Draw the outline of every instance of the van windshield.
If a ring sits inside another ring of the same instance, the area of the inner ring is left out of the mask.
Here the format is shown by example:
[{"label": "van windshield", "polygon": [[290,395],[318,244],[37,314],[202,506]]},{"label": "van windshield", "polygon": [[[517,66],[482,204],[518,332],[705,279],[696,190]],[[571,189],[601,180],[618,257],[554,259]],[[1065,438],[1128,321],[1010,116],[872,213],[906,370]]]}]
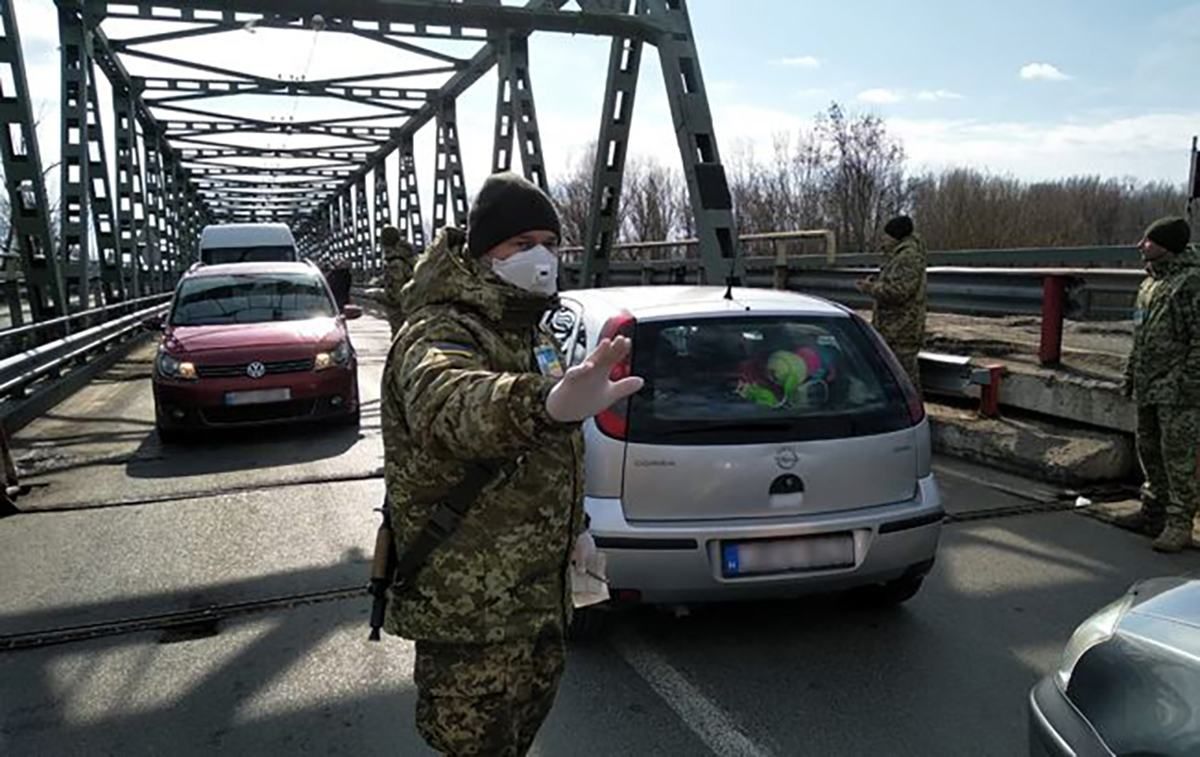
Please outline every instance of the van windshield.
[{"label": "van windshield", "polygon": [[319,317],[332,317],[336,315],[334,304],[322,279],[310,274],[244,275],[200,276],[184,281],[180,286],[172,314],[171,324],[177,326],[192,326],[301,320]]},{"label": "van windshield", "polygon": [[631,442],[684,444],[763,443],[861,436],[898,430],[911,425],[902,391],[866,333],[850,317],[778,316],[694,319],[685,321],[639,323],[635,337],[634,374],[646,378],[646,388],[631,399],[628,435]]},{"label": "van windshield", "polygon": [[202,250],[201,257],[203,263],[210,265],[245,262],[263,262],[296,261],[296,252],[294,247],[286,245],[260,246],[207,248]]}]

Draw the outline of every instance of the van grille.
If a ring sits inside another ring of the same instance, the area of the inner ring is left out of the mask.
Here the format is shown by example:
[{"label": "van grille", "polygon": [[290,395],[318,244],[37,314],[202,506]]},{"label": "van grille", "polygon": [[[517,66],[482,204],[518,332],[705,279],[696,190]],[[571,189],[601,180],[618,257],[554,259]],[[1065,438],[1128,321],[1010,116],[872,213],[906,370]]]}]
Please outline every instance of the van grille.
[{"label": "van grille", "polygon": [[[227,365],[197,365],[198,375],[202,378],[226,378],[246,376],[249,363]],[[264,363],[266,375],[272,375],[312,371],[316,359],[311,357],[299,360],[268,362]]]}]

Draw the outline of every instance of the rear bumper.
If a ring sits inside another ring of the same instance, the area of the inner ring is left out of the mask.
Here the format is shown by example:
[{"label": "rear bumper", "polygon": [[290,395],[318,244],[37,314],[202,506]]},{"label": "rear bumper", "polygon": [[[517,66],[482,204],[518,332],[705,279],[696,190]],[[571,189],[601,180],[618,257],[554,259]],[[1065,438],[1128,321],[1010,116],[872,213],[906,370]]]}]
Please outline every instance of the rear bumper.
[{"label": "rear bumper", "polygon": [[1092,726],[1079,712],[1055,684],[1052,678],[1048,676],[1040,681],[1031,691],[1028,701],[1029,741],[1029,754],[1034,757],[1112,757],[1114,756],[1097,734]]},{"label": "rear bumper", "polygon": [[[680,522],[630,523],[625,519],[619,499],[588,498],[585,503],[591,520],[591,533],[606,557],[611,589],[639,590],[643,601],[654,603],[719,601],[784,597],[824,591],[834,591],[894,580],[911,573],[927,573],[936,555],[944,514],[939,490],[933,475],[919,481],[920,494],[912,500],[891,505],[823,515],[747,520]],[[721,574],[721,541],[813,535],[852,531],[855,544],[855,565],[845,568],[771,575],[727,578]]]},{"label": "rear bumper", "polygon": [[[227,379],[202,379],[192,382],[155,380],[154,389],[157,423],[162,427],[175,429],[196,428],[221,428],[266,425],[349,415],[358,410],[359,402],[356,364],[352,361],[348,368],[336,368],[326,371],[276,375],[257,380],[245,378]],[[226,392],[286,388],[290,390],[291,399],[285,402],[232,406],[225,404]]]}]

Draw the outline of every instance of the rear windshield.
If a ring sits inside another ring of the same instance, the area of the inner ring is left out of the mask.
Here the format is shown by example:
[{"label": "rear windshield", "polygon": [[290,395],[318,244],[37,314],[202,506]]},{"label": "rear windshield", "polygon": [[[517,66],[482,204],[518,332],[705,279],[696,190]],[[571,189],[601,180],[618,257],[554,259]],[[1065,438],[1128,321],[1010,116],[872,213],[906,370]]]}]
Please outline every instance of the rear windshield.
[{"label": "rear windshield", "polygon": [[295,248],[287,245],[279,246],[263,246],[208,248],[202,249],[201,256],[202,262],[209,265],[214,265],[243,262],[263,262],[292,261],[296,260]]},{"label": "rear windshield", "polygon": [[313,274],[291,274],[202,276],[186,280],[180,286],[171,320],[172,325],[184,326],[300,320],[318,317],[331,317],[336,315],[335,307],[322,280]]},{"label": "rear windshield", "polygon": [[911,425],[905,398],[867,333],[849,317],[792,317],[716,318],[678,322],[642,322],[635,335],[634,374],[646,378],[646,388],[631,400],[628,433],[630,442],[677,444],[765,443],[861,436],[899,430]]}]

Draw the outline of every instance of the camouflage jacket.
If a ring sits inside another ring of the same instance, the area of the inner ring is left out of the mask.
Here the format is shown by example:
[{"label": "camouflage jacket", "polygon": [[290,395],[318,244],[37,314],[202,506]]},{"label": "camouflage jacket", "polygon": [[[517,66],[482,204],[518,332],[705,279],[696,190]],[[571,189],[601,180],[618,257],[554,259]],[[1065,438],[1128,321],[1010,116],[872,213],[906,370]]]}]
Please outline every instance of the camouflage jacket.
[{"label": "camouflage jacket", "polygon": [[873,325],[893,350],[919,350],[924,344],[926,316],[926,249],[920,237],[914,234],[900,241],[894,249],[888,253],[879,273],[866,292],[874,298]]},{"label": "camouflage jacket", "polygon": [[1149,276],[1142,282],[1137,296],[1134,315],[1134,343],[1126,368],[1127,387],[1140,404],[1200,405],[1200,258],[1193,248],[1173,258],[1148,266]]},{"label": "camouflage jacket", "polygon": [[402,300],[402,290],[412,278],[414,268],[412,251],[401,245],[399,251],[386,250],[383,281],[385,302],[389,310],[395,312],[404,312],[401,306]]},{"label": "camouflage jacket", "polygon": [[515,462],[515,467],[488,483],[457,531],[430,556],[421,573],[405,592],[392,587],[386,631],[403,637],[446,643],[490,643],[532,636],[548,624],[566,627],[572,612],[568,562],[576,537],[583,529],[583,442],[580,424],[559,424],[547,416],[543,402],[556,379],[539,371],[534,347],[554,346],[551,335],[538,324],[554,299],[532,294],[502,281],[480,263],[464,256],[464,232],[447,227],[416,266],[413,279],[402,293],[407,320],[393,340],[382,382],[382,417],[386,480],[397,550],[402,553],[448,490],[463,477],[469,461],[493,459]]}]

